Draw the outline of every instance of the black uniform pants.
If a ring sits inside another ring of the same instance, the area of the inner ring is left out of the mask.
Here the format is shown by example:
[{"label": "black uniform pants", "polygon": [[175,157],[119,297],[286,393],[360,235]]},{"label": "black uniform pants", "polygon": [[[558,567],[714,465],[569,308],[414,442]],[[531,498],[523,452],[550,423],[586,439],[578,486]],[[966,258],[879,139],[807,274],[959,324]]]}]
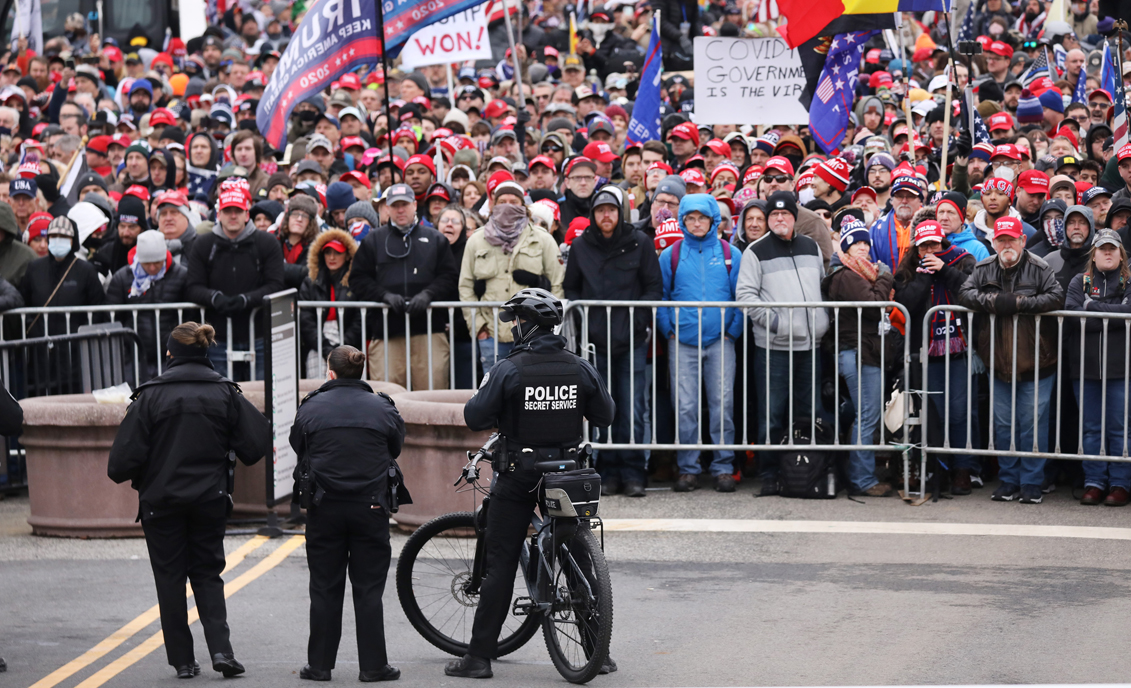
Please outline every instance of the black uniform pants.
[{"label": "black uniform pants", "polygon": [[485,562],[486,572],[474,621],[469,649],[470,655],[492,659],[496,657],[500,632],[510,610],[514,583],[522,546],[538,501],[538,485],[542,474],[534,471],[518,471],[500,474],[492,487],[487,520],[487,538],[485,546]]},{"label": "black uniform pants", "polygon": [[376,671],[388,664],[384,629],[382,599],[391,559],[391,551],[388,514],[380,506],[363,503],[336,501],[326,496],[321,504],[308,510],[306,546],[310,580],[310,635],[308,645],[308,663],[312,668],[329,671],[334,668],[340,640],[347,568],[353,592],[359,662],[361,671]]},{"label": "black uniform pants", "polygon": [[189,665],[195,660],[193,640],[187,619],[186,578],[191,584],[210,656],[219,653],[231,653],[230,633],[226,618],[226,605],[221,574],[225,566],[225,555],[223,545],[227,515],[228,497],[193,505],[175,513],[145,519],[142,523],[155,580],[168,663],[175,667]]}]

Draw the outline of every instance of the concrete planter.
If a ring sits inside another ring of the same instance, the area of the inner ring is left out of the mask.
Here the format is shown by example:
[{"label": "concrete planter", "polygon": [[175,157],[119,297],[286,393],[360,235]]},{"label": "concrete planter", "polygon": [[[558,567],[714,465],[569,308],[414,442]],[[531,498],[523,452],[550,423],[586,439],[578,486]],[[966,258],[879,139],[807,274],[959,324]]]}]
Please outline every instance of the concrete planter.
[{"label": "concrete planter", "polygon": [[[467,451],[477,449],[489,438],[490,432],[471,432],[464,423],[463,408],[474,390],[438,390],[406,392],[392,396],[406,424],[407,433],[402,453],[398,460],[405,477],[405,483],[412,495],[414,503],[401,508],[394,518],[397,524],[412,530],[435,517],[449,512],[473,510],[482,499],[466,485],[458,488],[453,486],[467,460]],[[482,474],[479,484],[485,487],[490,486],[491,472],[489,464],[481,463]]]},{"label": "concrete planter", "polygon": [[36,535],[75,537],[136,537],[142,535],[141,524],[135,522],[138,511],[138,496],[128,483],[117,486],[107,476],[108,454],[126,409],[126,404],[98,404],[91,395],[65,395],[21,400],[25,416],[25,426],[20,441],[26,447],[30,509],[29,523]]},{"label": "concrete planter", "polygon": [[[233,497],[234,503],[233,518],[262,518],[270,511],[266,506],[266,467],[262,461],[250,467],[238,462],[236,464]],[[240,386],[246,398],[261,411],[265,411],[265,386],[263,381],[241,383]],[[384,392],[390,396],[406,391],[404,387],[393,383],[369,381],[375,392]],[[318,388],[326,381],[319,379],[304,379],[299,381],[299,399]],[[288,515],[290,511],[290,502],[285,502],[272,509],[282,515]]]}]

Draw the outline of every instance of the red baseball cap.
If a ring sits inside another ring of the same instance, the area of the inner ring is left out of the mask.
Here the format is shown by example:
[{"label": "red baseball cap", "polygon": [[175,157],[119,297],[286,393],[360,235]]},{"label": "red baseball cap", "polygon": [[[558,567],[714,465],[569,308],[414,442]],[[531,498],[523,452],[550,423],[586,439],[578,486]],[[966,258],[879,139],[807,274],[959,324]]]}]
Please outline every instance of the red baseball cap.
[{"label": "red baseball cap", "polygon": [[355,73],[348,73],[339,78],[339,88],[357,91],[361,89],[361,84],[360,79]]},{"label": "red baseball cap", "polygon": [[[704,144],[702,148],[711,150],[713,152],[726,158],[730,158],[732,154],[729,144],[719,139],[713,139]],[[705,152],[704,149],[700,152]]]},{"label": "red baseball cap", "polygon": [[106,155],[112,137],[105,135],[92,137],[87,143],[86,148],[102,155]]},{"label": "red baseball cap", "polygon": [[669,175],[673,174],[673,171],[670,165],[662,161],[655,161],[650,163],[646,170],[646,174],[656,169],[659,169],[664,171]]},{"label": "red baseball cap", "polygon": [[123,58],[123,55],[120,49],[112,45],[103,47],[102,54],[111,62],[121,62]]},{"label": "red baseball cap", "polygon": [[1117,153],[1117,157],[1120,162],[1128,158],[1131,158],[1131,143],[1126,144],[1119,149]]},{"label": "red baseball cap", "polygon": [[509,107],[507,103],[501,99],[495,99],[486,105],[483,112],[483,118],[495,118],[502,117],[508,111]]},{"label": "red baseball cap", "polygon": [[570,223],[564,240],[567,245],[571,245],[573,241],[589,227],[590,223],[588,217],[579,217],[574,218]]},{"label": "red baseball cap", "polygon": [[916,246],[932,241],[943,242],[945,235],[939,223],[933,220],[926,220],[917,225],[914,232],[914,237],[913,241]]},{"label": "red baseball cap", "polygon": [[1011,144],[1003,144],[995,147],[994,151],[991,156],[991,160],[996,157],[1003,156],[1013,160],[1021,160],[1021,156],[1020,152],[1016,146]]},{"label": "red baseball cap", "polygon": [[990,116],[988,124],[988,131],[1007,130],[1013,128],[1014,124],[1012,116],[1007,112],[999,112]]},{"label": "red baseball cap", "polygon": [[764,169],[762,166],[752,165],[745,172],[742,179],[742,183],[744,186],[755,182],[763,175]]},{"label": "red baseball cap", "polygon": [[872,188],[868,186],[863,186],[856,190],[851,197],[850,202],[855,203],[858,197],[866,194],[872,198],[873,202],[877,201],[877,192]]},{"label": "red baseball cap", "polygon": [[348,136],[342,138],[340,142],[340,149],[344,151],[345,150],[352,147],[361,147],[363,150],[368,148],[368,144],[359,136]]},{"label": "red baseball cap", "polygon": [[707,180],[702,170],[695,168],[690,168],[682,171],[679,176],[684,180],[686,184],[694,184],[703,186],[707,186]]},{"label": "red baseball cap", "polygon": [[994,237],[1003,236],[1010,236],[1016,238],[1022,237],[1024,235],[1022,223],[1020,219],[1008,215],[995,221],[994,228]]},{"label": "red baseball cap", "polygon": [[1050,179],[1045,173],[1037,170],[1026,170],[1019,175],[1018,182],[1018,186],[1030,194],[1047,194],[1049,191]]},{"label": "red baseball cap", "polygon": [[1007,59],[1011,59],[1014,52],[1011,46],[1001,41],[992,41],[986,50],[989,52]]},{"label": "red baseball cap", "polygon": [[151,113],[149,123],[151,127],[159,125],[175,126],[176,121],[171,111],[166,108],[157,108]]},{"label": "red baseball cap", "polygon": [[871,88],[876,89],[883,87],[890,88],[893,84],[893,80],[891,74],[886,71],[878,71],[873,73],[870,78],[869,85]]},{"label": "red baseball cap", "polygon": [[534,165],[543,165],[547,167],[552,171],[556,172],[557,168],[556,163],[549,157],[544,155],[540,155],[532,158],[527,169],[533,170]]},{"label": "red baseball cap", "polygon": [[504,182],[515,182],[514,175],[510,172],[505,170],[498,170],[489,177],[486,186],[489,196],[493,197],[496,189]]},{"label": "red baseball cap", "polygon": [[620,158],[612,150],[608,143],[603,141],[595,141],[586,145],[582,151],[582,155],[590,159],[605,163],[610,163]]},{"label": "red baseball cap", "polygon": [[669,136],[692,141],[698,149],[700,142],[699,133],[697,127],[693,124],[685,122],[676,126],[670,131]]},{"label": "red baseball cap", "polygon": [[[179,206],[187,205],[187,201],[180,192],[172,191],[168,191],[158,194],[160,202],[159,206],[168,203],[172,203]],[[123,195],[128,195],[136,197],[147,203],[148,203],[151,197],[150,193],[147,187],[142,185],[135,184],[128,187],[125,191]],[[162,199],[161,196],[168,197],[167,199]]]},{"label": "red baseball cap", "polygon": [[1012,198],[1014,191],[1014,186],[1012,182],[1003,178],[994,177],[984,181],[982,188],[982,193],[991,190],[1004,194]]},{"label": "red baseball cap", "polygon": [[548,199],[542,199],[534,203],[549,207],[553,213],[555,221],[560,223],[561,219],[561,215],[560,206],[555,201]]},{"label": "red baseball cap", "polygon": [[328,250],[332,250],[338,253],[347,253],[346,248],[342,242],[338,240],[331,240],[323,245],[321,251],[324,252]]},{"label": "red baseball cap", "polygon": [[1101,88],[1097,88],[1088,93],[1087,100],[1089,101],[1098,94],[1103,96],[1107,99],[1109,103],[1114,101],[1111,95],[1106,89]]},{"label": "red baseball cap", "polygon": [[218,208],[221,210],[231,207],[235,207],[245,211],[248,210],[248,199],[243,190],[238,187],[230,187],[223,190],[220,195]]},{"label": "red baseball cap", "polygon": [[358,171],[350,171],[341,175],[340,180],[348,182],[352,180],[362,185],[367,189],[371,189],[372,185],[370,181],[365,175]]},{"label": "red baseball cap", "polygon": [[587,167],[595,172],[596,168],[594,162],[586,156],[577,156],[568,161],[565,170],[564,175],[568,177],[576,167],[580,166]]},{"label": "red baseball cap", "polygon": [[773,156],[765,164],[763,174],[768,174],[771,169],[779,171],[791,177],[795,176],[795,172],[792,164],[787,158],[780,156]]}]

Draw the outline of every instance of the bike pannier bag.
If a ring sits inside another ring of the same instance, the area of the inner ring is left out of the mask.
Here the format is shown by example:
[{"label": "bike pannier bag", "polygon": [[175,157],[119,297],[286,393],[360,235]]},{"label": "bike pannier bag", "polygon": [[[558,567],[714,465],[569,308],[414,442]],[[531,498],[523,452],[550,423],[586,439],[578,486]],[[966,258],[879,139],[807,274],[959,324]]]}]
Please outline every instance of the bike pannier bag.
[{"label": "bike pannier bag", "polygon": [[601,478],[593,468],[585,468],[572,471],[547,473],[543,476],[542,487],[542,504],[545,515],[552,517],[569,517],[592,518],[597,516],[601,487]]}]

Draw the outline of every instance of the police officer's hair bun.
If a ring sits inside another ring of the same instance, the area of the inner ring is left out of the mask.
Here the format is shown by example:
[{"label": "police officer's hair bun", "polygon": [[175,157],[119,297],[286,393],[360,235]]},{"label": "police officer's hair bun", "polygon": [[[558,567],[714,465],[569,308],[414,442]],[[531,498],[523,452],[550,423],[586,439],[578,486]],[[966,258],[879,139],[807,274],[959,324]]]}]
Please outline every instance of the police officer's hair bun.
[{"label": "police officer's hair bun", "polygon": [[353,346],[344,345],[336,348],[329,354],[328,361],[329,368],[340,378],[347,379],[361,379],[367,355]]},{"label": "police officer's hair bun", "polygon": [[200,324],[190,321],[181,324],[174,328],[170,335],[172,339],[181,344],[188,346],[199,347],[207,349],[215,343],[215,330],[211,325],[205,324]]}]

